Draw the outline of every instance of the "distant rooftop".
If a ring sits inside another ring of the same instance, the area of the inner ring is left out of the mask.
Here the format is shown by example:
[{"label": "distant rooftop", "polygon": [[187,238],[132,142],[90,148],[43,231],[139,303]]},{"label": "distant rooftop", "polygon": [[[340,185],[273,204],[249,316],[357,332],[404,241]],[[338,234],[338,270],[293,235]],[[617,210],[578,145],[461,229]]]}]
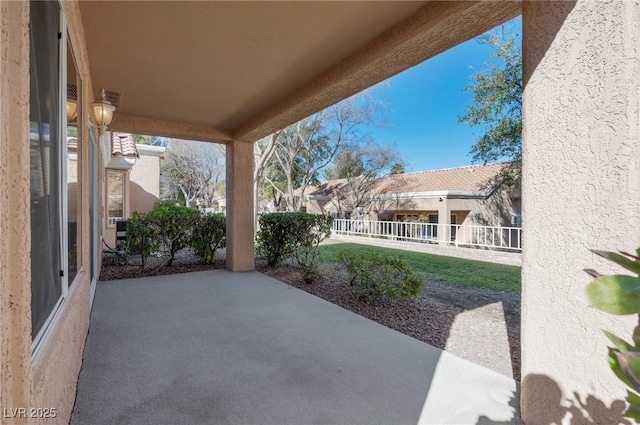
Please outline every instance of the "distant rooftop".
[{"label": "distant rooftop", "polygon": [[[474,165],[391,175],[378,179],[373,192],[380,194],[447,191],[476,192],[488,192],[498,184],[497,178],[502,170],[511,163],[505,162],[482,165]],[[305,191],[305,195],[327,195],[347,184],[347,179],[338,179],[324,182],[317,186],[310,186]]]}]

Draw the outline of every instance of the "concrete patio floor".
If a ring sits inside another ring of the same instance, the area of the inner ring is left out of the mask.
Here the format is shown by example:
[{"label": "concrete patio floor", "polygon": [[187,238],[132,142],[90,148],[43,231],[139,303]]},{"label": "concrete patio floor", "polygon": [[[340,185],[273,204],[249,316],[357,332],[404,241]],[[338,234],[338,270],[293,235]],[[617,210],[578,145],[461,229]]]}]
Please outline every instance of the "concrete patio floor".
[{"label": "concrete patio floor", "polygon": [[517,424],[518,385],[515,381],[423,343],[257,272],[237,273],[217,270],[195,273],[105,282],[98,285],[71,424],[83,425],[130,424],[278,424]]}]

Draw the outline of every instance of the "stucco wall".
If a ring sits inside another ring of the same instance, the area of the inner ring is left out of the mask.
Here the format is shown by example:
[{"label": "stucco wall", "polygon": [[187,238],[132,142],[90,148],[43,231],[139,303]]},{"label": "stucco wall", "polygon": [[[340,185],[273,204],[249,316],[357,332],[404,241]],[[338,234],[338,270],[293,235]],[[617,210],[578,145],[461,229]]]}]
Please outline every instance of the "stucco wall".
[{"label": "stucco wall", "polygon": [[129,193],[130,207],[130,211],[148,212],[152,209],[155,202],[159,199],[160,193],[160,157],[164,148],[149,147],[142,145],[137,145],[140,156],[131,170],[130,177],[130,189]]},{"label": "stucco wall", "polygon": [[583,268],[593,268],[605,273],[621,271],[589,252],[589,248],[633,250],[640,245],[640,7],[639,1],[584,1],[574,2],[525,2],[523,17],[524,34],[523,53],[524,78],[523,187],[523,223],[525,234],[523,251],[522,366],[522,413],[526,424],[570,423],[594,423],[611,424],[620,422],[621,401],[611,408],[613,400],[625,398],[625,386],[615,378],[606,361],[608,343],[601,329],[629,337],[635,323],[632,317],[613,317],[588,306],[583,290],[591,278],[583,272]]},{"label": "stucco wall", "polygon": [[29,34],[28,30],[29,18],[28,2],[20,1],[4,2],[0,3],[0,240],[0,408],[29,407],[31,399],[31,318],[30,265],[28,261],[30,249],[30,237],[29,144],[24,142],[29,139]]},{"label": "stucco wall", "polygon": [[[457,224],[474,225],[472,224],[491,226],[511,226],[513,214],[520,213],[520,200],[511,200],[507,191],[498,191],[487,199],[445,199],[441,201],[437,198],[417,198],[400,200],[384,205],[385,210],[392,210],[396,213],[405,214],[430,212],[435,213],[443,211],[455,212],[458,216]],[[444,223],[443,219],[438,222]]]},{"label": "stucco wall", "polygon": [[82,363],[82,355],[89,325],[89,282],[88,275],[85,271],[71,288],[68,298],[65,300],[59,315],[55,321],[46,342],[33,363],[33,395],[30,407],[56,408],[56,418],[38,423],[67,424],[71,415],[76,395],[78,377]]},{"label": "stucco wall", "polygon": [[[30,407],[49,407],[57,409],[56,418],[38,423],[68,424],[73,407],[77,385],[77,379],[82,363],[82,355],[89,325],[89,292],[91,277],[89,273],[90,263],[89,228],[89,220],[81,220],[82,253],[81,270],[63,302],[58,314],[44,338],[42,346],[34,359],[32,367],[32,396]],[[83,217],[89,217],[89,189],[88,130],[90,110],[90,104],[93,100],[82,24],[77,2],[65,1],[63,5],[68,25],[68,30],[73,45],[79,73],[82,78],[82,99],[83,123],[81,127],[82,135],[80,147],[83,160],[80,177],[83,203],[82,208]]]},{"label": "stucco wall", "polygon": [[[32,362],[31,338],[30,213],[30,176],[29,144],[24,142],[29,139],[29,2],[25,1],[0,2],[0,77],[0,235],[0,384],[0,408],[56,408],[56,417],[47,423],[68,424],[75,397],[75,392],[89,320],[89,247],[88,220],[82,220],[82,270],[60,308]],[[77,7],[77,3],[64,3],[69,22],[69,31],[73,36],[78,60],[86,57]],[[82,106],[86,118],[92,97],[88,90],[88,64],[84,62],[79,64],[85,93]],[[81,173],[83,200],[88,200],[88,163],[84,162]],[[3,417],[1,423],[43,423],[43,421],[22,418],[14,419]],[[82,203],[82,216],[88,216],[89,208],[87,201]],[[89,148],[85,143],[82,152],[85,159]],[[83,140],[88,140],[86,125],[83,131]]]}]

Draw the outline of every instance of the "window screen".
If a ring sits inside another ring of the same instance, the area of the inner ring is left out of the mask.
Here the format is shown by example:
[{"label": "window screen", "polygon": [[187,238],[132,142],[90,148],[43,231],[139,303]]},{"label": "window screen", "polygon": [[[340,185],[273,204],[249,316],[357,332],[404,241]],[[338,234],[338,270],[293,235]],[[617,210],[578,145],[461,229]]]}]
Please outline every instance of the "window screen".
[{"label": "window screen", "polygon": [[32,336],[35,337],[44,324],[62,295],[60,256],[61,247],[60,216],[60,119],[60,85],[59,42],[60,14],[57,2],[32,2],[30,9],[30,44],[30,168],[31,238],[32,308]]}]

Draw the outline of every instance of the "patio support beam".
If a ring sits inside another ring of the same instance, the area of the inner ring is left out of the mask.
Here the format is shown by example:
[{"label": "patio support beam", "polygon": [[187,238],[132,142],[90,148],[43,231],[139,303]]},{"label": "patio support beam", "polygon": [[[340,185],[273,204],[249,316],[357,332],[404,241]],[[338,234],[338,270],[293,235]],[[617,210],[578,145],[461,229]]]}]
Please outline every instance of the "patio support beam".
[{"label": "patio support beam", "polygon": [[29,101],[30,96],[29,63],[30,44],[29,35],[29,1],[1,1],[0,6],[0,50],[2,54],[0,58],[0,354],[0,406],[6,409],[32,406],[31,321],[31,271],[30,251],[31,245],[30,198]]},{"label": "patio support beam", "polygon": [[254,269],[254,182],[253,178],[254,160],[254,148],[253,143],[246,143],[233,140],[226,145],[226,188],[227,210],[227,242],[226,259],[227,269],[231,271],[249,271]]},{"label": "patio support beam", "polygon": [[426,60],[454,46],[470,39],[518,15],[521,11],[521,1],[466,1],[460,2],[435,1],[429,2],[412,16],[387,31],[351,56],[320,74],[298,89],[270,107],[254,116],[234,131],[234,139],[252,141],[257,140],[318,111]]},{"label": "patio support beam", "polygon": [[449,200],[445,197],[440,197],[441,201],[439,202],[438,215],[438,223],[442,226],[438,226],[438,236],[439,244],[444,245],[449,245],[450,236],[451,212],[451,208],[449,204]]},{"label": "patio support beam", "polygon": [[640,82],[640,5],[637,1],[594,2],[590,0],[581,0],[574,2],[540,1],[523,3],[523,79],[525,86],[523,98],[523,218],[522,289],[522,417],[526,424],[569,423],[572,409],[588,414],[588,423],[620,423],[623,403],[611,408],[613,401],[626,398],[625,385],[614,376],[606,361],[608,341],[602,328],[629,339],[638,318],[607,315],[589,306],[585,294],[585,287],[591,279],[582,269],[591,268],[605,274],[625,272],[591,253],[587,249],[634,251],[640,244]]},{"label": "patio support beam", "polygon": [[186,124],[143,117],[115,113],[112,121],[109,127],[110,131],[124,132],[136,134],[191,140],[205,142],[226,143],[233,139],[230,131],[221,130],[213,128]]}]

